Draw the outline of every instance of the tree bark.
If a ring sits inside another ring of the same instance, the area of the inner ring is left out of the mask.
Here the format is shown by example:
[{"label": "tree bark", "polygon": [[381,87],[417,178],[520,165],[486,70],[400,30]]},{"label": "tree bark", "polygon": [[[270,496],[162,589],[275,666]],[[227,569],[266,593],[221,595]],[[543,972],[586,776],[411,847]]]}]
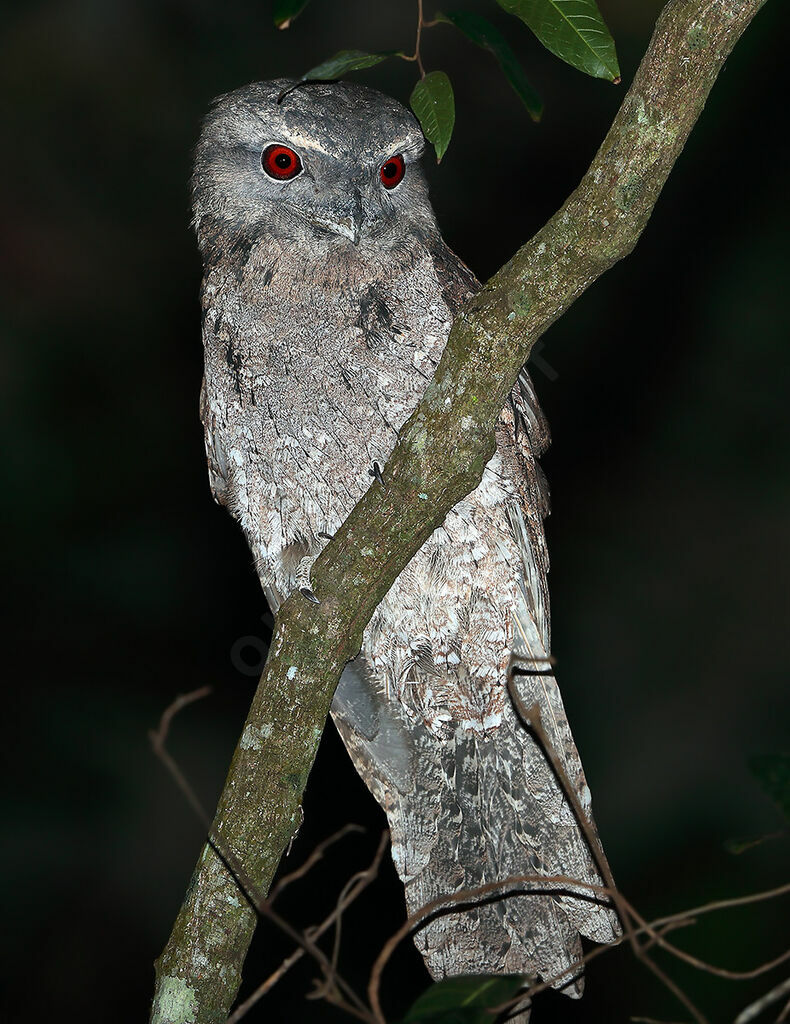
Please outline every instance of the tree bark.
[{"label": "tree bark", "polygon": [[384,472],[385,487],[375,481],[314,565],[311,581],[320,606],[295,593],[280,608],[269,656],[233,759],[212,827],[212,844],[204,847],[169,940],[157,964],[152,1024],[220,1024],[226,1019],[240,984],[242,967],[257,915],[215,848],[220,850],[254,901],[263,899],[300,818],[300,803],[341,671],[360,649],[364,627],[397,576],[454,505],[476,487],[493,450],[495,422],[535,342],[595,279],[633,250],[725,60],[764,0],[670,0],[658,21],[648,49],[609,132],[581,183],[551,220],[492,277],[456,318],[442,360],[417,409],[404,426]]}]

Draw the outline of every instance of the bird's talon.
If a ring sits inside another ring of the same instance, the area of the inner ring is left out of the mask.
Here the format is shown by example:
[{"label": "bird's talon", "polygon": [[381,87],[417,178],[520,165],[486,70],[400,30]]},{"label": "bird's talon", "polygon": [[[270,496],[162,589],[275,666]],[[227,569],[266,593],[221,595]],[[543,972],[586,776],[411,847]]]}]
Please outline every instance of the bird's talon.
[{"label": "bird's talon", "polygon": [[368,470],[368,474],[375,479],[380,484],[382,488],[386,487],[385,481],[383,475],[381,468],[378,462],[374,460],[372,468]]},{"label": "bird's talon", "polygon": [[320,605],[320,601],[316,596],[312,590],[311,571],[314,561],[313,557],[306,555],[300,561],[295,574],[295,584],[301,594],[312,603]]}]

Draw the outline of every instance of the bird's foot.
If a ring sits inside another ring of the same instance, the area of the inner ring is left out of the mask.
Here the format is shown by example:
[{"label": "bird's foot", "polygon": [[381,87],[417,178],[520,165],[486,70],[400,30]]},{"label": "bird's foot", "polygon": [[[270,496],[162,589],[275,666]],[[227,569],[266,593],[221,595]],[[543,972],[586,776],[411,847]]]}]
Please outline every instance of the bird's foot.
[{"label": "bird's foot", "polygon": [[381,486],[384,490],[386,486],[381,468],[378,462],[374,461],[371,469],[368,470],[368,475],[374,478]]},{"label": "bird's foot", "polygon": [[320,605],[320,601],[312,590],[311,575],[311,570],[315,560],[313,557],[308,555],[303,557],[300,561],[296,571],[296,584],[299,591],[309,602]]}]

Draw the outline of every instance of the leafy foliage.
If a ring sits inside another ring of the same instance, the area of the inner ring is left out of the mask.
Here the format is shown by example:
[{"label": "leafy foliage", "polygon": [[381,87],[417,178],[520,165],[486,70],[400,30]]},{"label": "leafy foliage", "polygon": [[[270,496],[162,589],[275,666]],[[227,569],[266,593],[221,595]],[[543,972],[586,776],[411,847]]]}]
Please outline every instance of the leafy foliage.
[{"label": "leafy foliage", "polygon": [[439,163],[449,146],[455,122],[455,111],[454,96],[450,80],[444,72],[435,71],[424,76],[415,86],[410,98],[410,104],[419,121],[426,139],[434,145]]},{"label": "leafy foliage", "polygon": [[519,975],[505,975],[495,976],[478,975],[447,978],[435,984],[419,997],[400,1024],[491,1024],[495,1018],[492,1010],[511,1000],[526,983],[526,979]]},{"label": "leafy foliage", "polygon": [[[495,0],[504,11],[520,18],[550,51],[579,70],[595,77],[618,81],[620,74],[614,43],[594,0]],[[455,122],[454,96],[449,78],[441,70],[424,74],[420,53],[418,32],[417,50],[412,56],[399,51],[368,52],[354,49],[342,50],[305,73],[299,81],[335,80],[350,72],[370,68],[393,56],[417,62],[422,76],[410,96],[410,103],[426,137],[434,146],[439,163],[448,148]],[[469,40],[493,55],[508,82],[519,97],[534,121],[540,120],[543,105],[503,33],[484,17],[468,11],[451,11],[445,14],[439,12],[433,22],[419,22],[422,29],[441,22],[453,25]],[[310,0],[274,0],[274,22],[280,28],[287,28]]]},{"label": "leafy foliage", "polygon": [[374,53],[352,49],[339,51],[331,57],[310,69],[301,77],[301,81],[322,80],[332,80],[340,78],[352,71],[367,69],[393,56],[398,55],[398,51],[386,51]]},{"label": "leafy foliage", "polygon": [[518,17],[528,26],[547,49],[574,67],[592,76],[617,81],[621,77],[614,43],[594,0],[497,0],[499,6],[509,13]]},{"label": "leafy foliage", "polygon": [[435,19],[453,25],[472,42],[493,54],[507,80],[521,100],[534,121],[539,121],[543,110],[542,100],[530,83],[525,73],[508,42],[499,30],[485,18],[474,13],[463,11],[452,11],[445,14],[438,12]]}]

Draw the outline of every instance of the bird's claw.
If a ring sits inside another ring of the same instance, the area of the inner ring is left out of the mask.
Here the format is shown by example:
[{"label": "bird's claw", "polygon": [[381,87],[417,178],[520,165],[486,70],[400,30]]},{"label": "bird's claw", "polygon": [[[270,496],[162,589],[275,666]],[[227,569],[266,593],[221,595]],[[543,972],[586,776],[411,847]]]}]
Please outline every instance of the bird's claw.
[{"label": "bird's claw", "polygon": [[380,484],[382,488],[386,487],[385,481],[383,475],[381,468],[378,462],[374,460],[372,468],[368,470],[368,474],[375,479]]},{"label": "bird's claw", "polygon": [[296,571],[296,584],[299,591],[310,603],[318,604],[322,603],[313,591],[310,576],[314,558],[308,555],[303,557],[300,561]]}]

